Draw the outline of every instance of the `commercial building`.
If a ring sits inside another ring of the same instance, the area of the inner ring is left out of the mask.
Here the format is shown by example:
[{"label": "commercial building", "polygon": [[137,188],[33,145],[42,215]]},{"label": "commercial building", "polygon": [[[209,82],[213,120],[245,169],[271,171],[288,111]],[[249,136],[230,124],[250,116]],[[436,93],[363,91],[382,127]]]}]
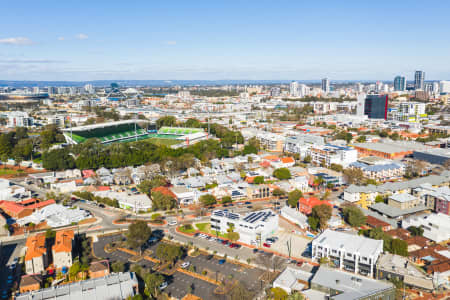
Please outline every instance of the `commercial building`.
[{"label": "commercial building", "polygon": [[447,162],[450,161],[450,149],[448,148],[435,148],[431,149],[414,151],[413,154],[414,159],[426,161],[432,164],[438,164],[443,165]]},{"label": "commercial building", "polygon": [[387,95],[370,94],[366,96],[364,104],[364,114],[368,116],[369,119],[387,119],[388,99],[388,95]]},{"label": "commercial building", "polygon": [[52,247],[53,264],[57,269],[61,269],[64,267],[70,267],[72,264],[72,252],[74,240],[74,234],[73,230],[62,230],[56,232],[55,243]]},{"label": "commercial building", "polygon": [[417,70],[418,71],[416,71],[415,72],[414,89],[417,90],[424,90],[425,73],[426,72]]},{"label": "commercial building", "polygon": [[311,281],[311,290],[315,290],[322,292],[322,296],[315,298],[308,298],[310,290],[305,291],[302,293],[309,299],[350,300],[370,300],[374,299],[381,300],[391,300],[395,299],[396,290],[395,286],[391,283],[382,282],[365,277],[356,275],[341,271],[321,266],[314,276]]},{"label": "commercial building", "polygon": [[328,78],[323,78],[321,84],[321,88],[324,93],[329,93],[330,91],[330,82]]},{"label": "commercial building", "polygon": [[394,116],[395,120],[399,121],[416,122],[417,122],[427,117],[427,115],[425,111],[426,105],[425,103],[415,102],[404,102],[399,104],[398,110],[395,114]]},{"label": "commercial building", "polygon": [[311,162],[320,165],[324,165],[328,167],[332,164],[338,164],[346,167],[357,160],[358,151],[351,147],[339,146],[328,144],[321,146],[317,145],[313,146],[307,150],[307,155],[311,156]]},{"label": "commercial building", "polygon": [[41,233],[28,237],[26,243],[25,266],[25,272],[28,274],[35,274],[40,273],[44,271],[48,264],[48,258],[46,244],[46,240],[45,233]]},{"label": "commercial building", "polygon": [[403,219],[402,224],[402,228],[407,228],[411,226],[420,227],[424,230],[423,236],[429,239],[438,243],[445,241],[450,239],[450,216],[440,213],[436,214],[425,214],[418,216],[413,216]]},{"label": "commercial building", "polygon": [[235,232],[239,233],[239,240],[248,244],[257,244],[261,243],[266,239],[273,235],[278,229],[278,215],[269,209],[262,210],[248,213],[243,216],[239,214],[231,212],[227,210],[214,210],[211,215],[211,229],[223,233],[227,233],[229,229],[233,228]]},{"label": "commercial building", "polygon": [[406,89],[406,77],[402,76],[396,76],[394,79],[394,91],[405,91]]},{"label": "commercial building", "polygon": [[29,116],[27,112],[17,111],[7,112],[7,127],[13,128],[16,127],[30,127],[34,125],[34,120],[33,118]]},{"label": "commercial building", "polygon": [[368,143],[355,143],[351,144],[359,153],[360,157],[367,156],[376,156],[387,159],[400,159],[405,157],[405,156],[413,154],[414,151],[425,150],[430,149],[422,144],[416,142],[402,141],[382,141],[384,142]]},{"label": "commercial building", "polygon": [[16,296],[16,300],[52,299],[56,300],[69,299],[95,299],[99,300],[118,299],[125,299],[132,297],[138,293],[138,281],[134,272],[127,272],[125,273],[114,273],[104,277],[85,280],[47,288],[22,294]]},{"label": "commercial building", "polygon": [[334,231],[327,229],[312,241],[312,258],[319,260],[324,257],[328,258],[335,267],[349,271],[373,277],[375,269],[374,268],[379,256],[383,250],[383,240],[376,240],[360,236],[342,232]]},{"label": "commercial building", "polygon": [[302,269],[298,267],[287,266],[283,272],[279,275],[273,283],[273,288],[281,288],[289,294],[295,291],[301,291],[306,288],[309,284],[310,280],[312,279],[313,275],[312,273]]},{"label": "commercial building", "polygon": [[295,81],[292,81],[290,84],[290,96],[295,97],[297,97],[299,93],[298,94],[299,88],[299,83]]},{"label": "commercial building", "polygon": [[79,208],[71,209],[59,204],[51,204],[39,210],[34,212],[30,215],[26,217],[16,220],[17,223],[22,226],[30,223],[37,224],[45,221],[49,227],[57,227],[69,225],[73,223],[77,223],[87,218],[91,218],[91,214],[87,211]]},{"label": "commercial building", "polygon": [[291,222],[297,225],[301,228],[304,229],[308,228],[307,216],[301,213],[297,210],[286,205],[281,208],[280,213],[281,217],[282,217]]}]

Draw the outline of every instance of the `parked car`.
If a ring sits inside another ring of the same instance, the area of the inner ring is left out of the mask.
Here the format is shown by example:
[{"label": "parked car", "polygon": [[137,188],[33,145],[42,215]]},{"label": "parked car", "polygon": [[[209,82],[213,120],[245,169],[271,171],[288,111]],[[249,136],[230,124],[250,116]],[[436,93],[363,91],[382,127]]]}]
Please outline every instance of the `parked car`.
[{"label": "parked car", "polygon": [[181,268],[185,269],[190,266],[190,262],[189,261],[185,261],[187,262],[183,262],[181,265]]},{"label": "parked car", "polygon": [[219,266],[220,265],[224,264],[226,261],[225,259],[220,259],[222,260],[219,260],[218,264],[219,262]]},{"label": "parked car", "polygon": [[168,222],[168,225],[171,226],[177,225],[177,221],[176,220],[172,220]]},{"label": "parked car", "polygon": [[259,250],[255,248],[254,250],[253,248],[253,253],[255,253],[255,254],[259,252]]},{"label": "parked car", "polygon": [[271,247],[271,245],[266,243],[264,243],[263,246],[269,248]]},{"label": "parked car", "polygon": [[252,203],[250,201],[246,201],[244,204],[248,205]]},{"label": "parked car", "polygon": [[163,282],[159,287],[160,290],[164,290],[168,285],[168,283],[167,282]]}]

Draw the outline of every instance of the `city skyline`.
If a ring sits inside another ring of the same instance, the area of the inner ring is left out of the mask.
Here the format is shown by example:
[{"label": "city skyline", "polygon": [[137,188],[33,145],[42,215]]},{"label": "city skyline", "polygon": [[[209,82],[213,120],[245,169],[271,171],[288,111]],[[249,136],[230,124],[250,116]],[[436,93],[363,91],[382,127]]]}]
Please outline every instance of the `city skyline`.
[{"label": "city skyline", "polygon": [[[448,28],[445,16],[450,4],[397,1],[393,3],[382,1],[377,6],[351,1],[344,4],[326,1],[319,3],[300,3],[284,1],[280,3],[262,2],[244,2],[211,3],[202,1],[187,3],[179,1],[155,4],[141,1],[132,4],[101,1],[71,4],[52,1],[42,1],[38,3],[8,3],[3,6],[5,11],[20,11],[21,19],[15,13],[7,14],[0,20],[0,26],[4,29],[0,34],[0,80],[138,80],[142,79],[207,80],[241,79],[246,80],[319,80],[324,77],[332,80],[392,80],[398,74],[412,79],[416,70],[425,70],[427,80],[444,80],[450,78],[450,67],[444,63],[450,60],[450,42],[443,38]],[[417,26],[419,16],[427,26]],[[382,22],[373,16],[382,16]]]}]

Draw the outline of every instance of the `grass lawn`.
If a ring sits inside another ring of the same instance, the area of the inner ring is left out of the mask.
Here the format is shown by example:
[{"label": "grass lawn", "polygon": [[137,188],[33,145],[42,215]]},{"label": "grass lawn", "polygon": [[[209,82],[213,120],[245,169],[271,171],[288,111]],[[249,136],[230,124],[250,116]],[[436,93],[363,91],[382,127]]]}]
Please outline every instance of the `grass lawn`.
[{"label": "grass lawn", "polygon": [[148,140],[158,146],[162,145],[169,146],[176,144],[178,144],[182,142],[183,141],[172,139],[168,139],[156,138],[152,138]]},{"label": "grass lawn", "polygon": [[[197,223],[195,225],[199,231],[210,234],[216,236],[217,236],[217,232],[213,230],[211,230],[210,225],[210,223]],[[222,233],[218,233],[218,236],[224,238],[228,238],[227,235],[227,234]]]},{"label": "grass lawn", "polygon": [[23,170],[17,170],[11,169],[5,168],[7,169],[1,168],[0,169],[0,176],[7,175],[11,175],[20,174],[24,172]]},{"label": "grass lawn", "polygon": [[189,225],[186,229],[185,225],[183,225],[178,228],[180,232],[191,234],[191,233],[195,233],[196,231],[191,225],[189,229]]}]

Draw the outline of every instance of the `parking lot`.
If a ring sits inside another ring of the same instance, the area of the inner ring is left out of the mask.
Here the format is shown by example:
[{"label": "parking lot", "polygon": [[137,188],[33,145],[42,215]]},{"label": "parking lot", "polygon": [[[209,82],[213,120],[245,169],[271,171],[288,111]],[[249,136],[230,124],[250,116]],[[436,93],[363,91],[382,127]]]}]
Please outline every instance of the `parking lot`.
[{"label": "parking lot", "polygon": [[224,299],[226,297],[214,294],[214,290],[215,290],[217,286],[208,282],[201,280],[185,274],[179,272],[175,272],[171,277],[169,281],[169,285],[164,290],[169,296],[174,297],[180,299],[186,295],[189,292],[203,299]]},{"label": "parking lot", "polygon": [[310,242],[311,241],[297,234],[280,229],[274,236],[278,238],[276,242],[271,245],[270,249],[279,253],[283,254],[287,256],[289,255],[288,244],[289,242],[291,249],[291,256],[294,257],[301,258],[304,254]]}]

